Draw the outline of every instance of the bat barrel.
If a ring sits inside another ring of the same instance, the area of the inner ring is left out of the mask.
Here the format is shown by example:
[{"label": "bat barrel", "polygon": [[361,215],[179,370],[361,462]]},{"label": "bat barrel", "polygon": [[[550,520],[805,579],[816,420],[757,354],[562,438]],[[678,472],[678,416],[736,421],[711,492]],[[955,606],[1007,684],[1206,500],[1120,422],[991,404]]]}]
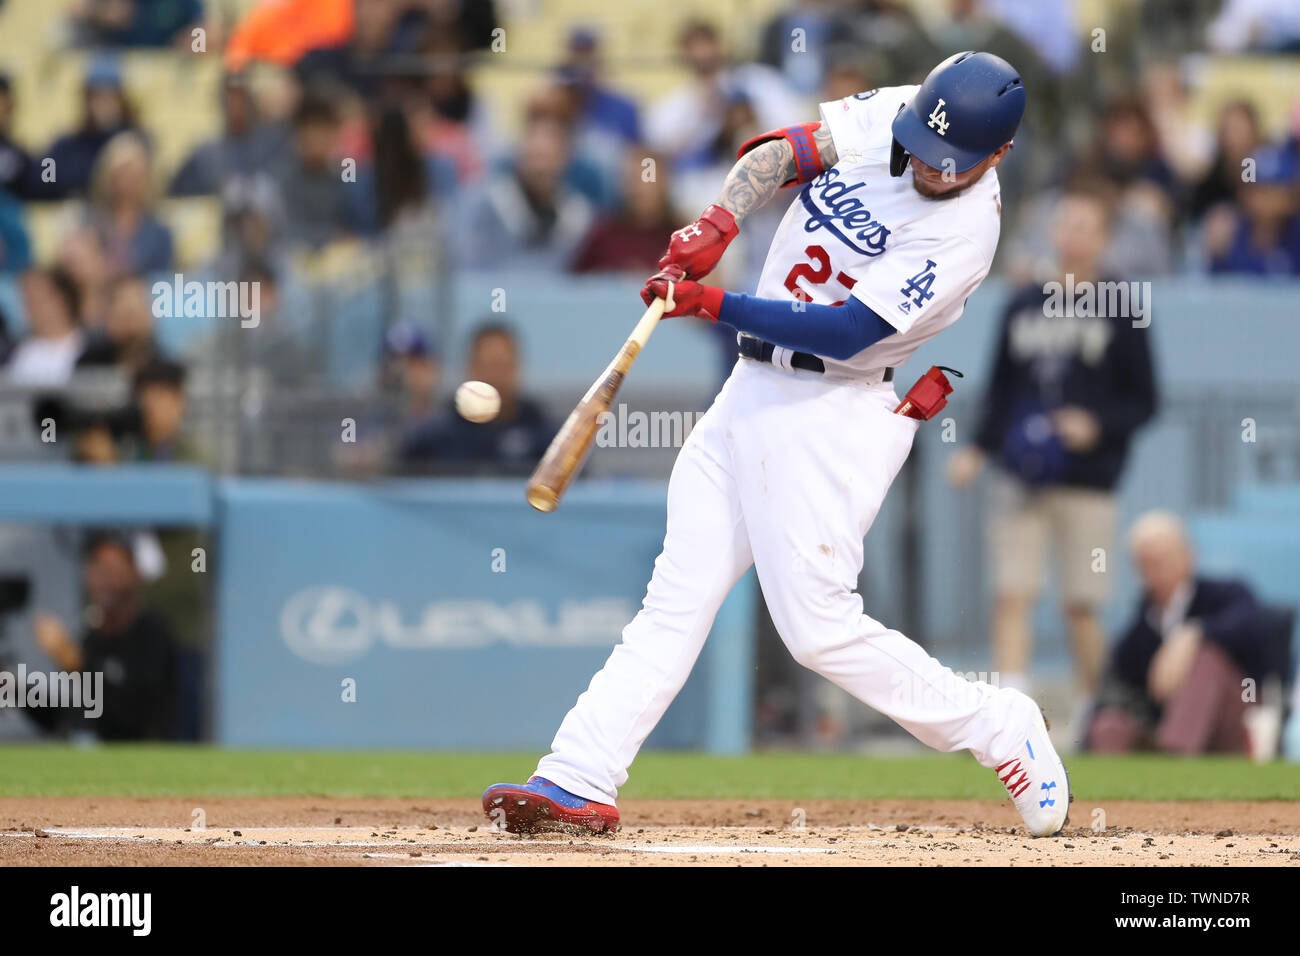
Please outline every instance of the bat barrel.
[{"label": "bat barrel", "polygon": [[600,416],[608,410],[627,373],[664,311],[665,301],[657,298],[647,309],[631,334],[601,377],[597,379],[557,433],[529,480],[525,494],[530,505],[540,512],[549,513],[557,509],[561,497],[580,469],[590,449],[599,426]]}]

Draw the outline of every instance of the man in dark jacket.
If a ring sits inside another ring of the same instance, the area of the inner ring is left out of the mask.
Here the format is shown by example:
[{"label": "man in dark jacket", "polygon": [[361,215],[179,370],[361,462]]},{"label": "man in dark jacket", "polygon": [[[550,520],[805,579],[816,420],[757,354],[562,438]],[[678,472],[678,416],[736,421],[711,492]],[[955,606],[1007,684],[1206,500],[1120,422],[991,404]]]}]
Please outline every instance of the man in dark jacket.
[{"label": "man in dark jacket", "polygon": [[399,453],[399,468],[409,473],[526,475],[533,469],[554,435],[554,427],[538,403],[522,394],[518,340],[508,325],[489,322],[478,327],[471,340],[466,379],[490,384],[500,396],[500,411],[493,420],[481,423],[469,422],[450,407],[428,420],[414,425],[403,439]]},{"label": "man in dark jacket", "polygon": [[[1025,687],[1032,647],[1031,614],[1053,556],[1058,563],[1065,617],[1076,664],[1077,685],[1084,700],[1096,693],[1104,656],[1104,636],[1096,613],[1108,594],[1104,562],[1114,535],[1115,493],[1133,435],[1156,411],[1156,389],[1148,339],[1148,316],[1136,314],[1150,304],[1138,298],[1112,299],[1098,266],[1109,242],[1109,209],[1104,191],[1079,184],[1062,196],[1052,233],[1058,269],[1054,281],[1022,288],[1008,303],[974,445],[954,453],[949,464],[949,478],[958,488],[972,481],[988,458],[998,464],[989,526],[996,609],[992,626],[995,666],[1003,686]],[[1111,310],[1117,300],[1129,307]]]},{"label": "man in dark jacket", "polygon": [[[176,653],[173,631],[166,618],[141,604],[142,583],[130,541],[114,534],[96,534],[90,539],[85,552],[84,574],[87,602],[87,627],[79,644],[73,640],[59,618],[41,613],[35,617],[37,644],[64,672],[89,672],[103,675],[103,708],[98,718],[86,718],[84,727],[102,740],[169,739],[175,731]],[[45,718],[47,712],[32,711],[33,718],[56,730]]]},{"label": "man in dark jacket", "polygon": [[1266,611],[1242,582],[1196,576],[1192,551],[1179,518],[1166,512],[1150,512],[1138,519],[1130,533],[1130,547],[1144,587],[1135,618],[1113,649],[1086,741],[1090,750],[1115,753],[1150,747],[1171,753],[1242,752],[1246,749],[1244,680],[1248,677],[1258,682],[1279,675]]}]

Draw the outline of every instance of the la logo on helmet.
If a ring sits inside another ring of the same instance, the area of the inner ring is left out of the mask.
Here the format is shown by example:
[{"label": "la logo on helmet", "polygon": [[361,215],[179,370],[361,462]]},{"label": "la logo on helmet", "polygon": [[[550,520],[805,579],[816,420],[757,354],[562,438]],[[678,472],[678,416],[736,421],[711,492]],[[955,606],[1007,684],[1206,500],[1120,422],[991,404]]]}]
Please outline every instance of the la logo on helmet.
[{"label": "la logo on helmet", "polygon": [[928,127],[936,129],[940,136],[945,135],[949,126],[946,116],[946,112],[943,108],[945,105],[945,99],[939,98],[934,109],[928,118]]}]

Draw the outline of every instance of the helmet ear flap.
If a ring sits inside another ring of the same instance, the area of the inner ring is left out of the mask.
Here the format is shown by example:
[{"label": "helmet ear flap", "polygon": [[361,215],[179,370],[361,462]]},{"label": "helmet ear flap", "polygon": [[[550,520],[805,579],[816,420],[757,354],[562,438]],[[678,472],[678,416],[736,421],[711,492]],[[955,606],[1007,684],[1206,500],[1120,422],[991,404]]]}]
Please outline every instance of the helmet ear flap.
[{"label": "helmet ear flap", "polygon": [[890,173],[892,177],[896,178],[901,176],[906,168],[909,158],[909,154],[898,140],[894,139],[892,144],[890,164]]}]

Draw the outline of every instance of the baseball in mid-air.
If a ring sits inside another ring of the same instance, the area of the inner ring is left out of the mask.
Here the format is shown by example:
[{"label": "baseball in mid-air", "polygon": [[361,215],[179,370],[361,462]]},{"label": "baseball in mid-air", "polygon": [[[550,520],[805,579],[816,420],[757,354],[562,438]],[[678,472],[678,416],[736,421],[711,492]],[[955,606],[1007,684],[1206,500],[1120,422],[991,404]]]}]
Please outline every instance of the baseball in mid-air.
[{"label": "baseball in mid-air", "polygon": [[493,386],[481,381],[466,381],[457,388],[454,399],[457,412],[464,418],[475,423],[485,423],[495,418],[500,410],[501,404],[500,395]]}]

